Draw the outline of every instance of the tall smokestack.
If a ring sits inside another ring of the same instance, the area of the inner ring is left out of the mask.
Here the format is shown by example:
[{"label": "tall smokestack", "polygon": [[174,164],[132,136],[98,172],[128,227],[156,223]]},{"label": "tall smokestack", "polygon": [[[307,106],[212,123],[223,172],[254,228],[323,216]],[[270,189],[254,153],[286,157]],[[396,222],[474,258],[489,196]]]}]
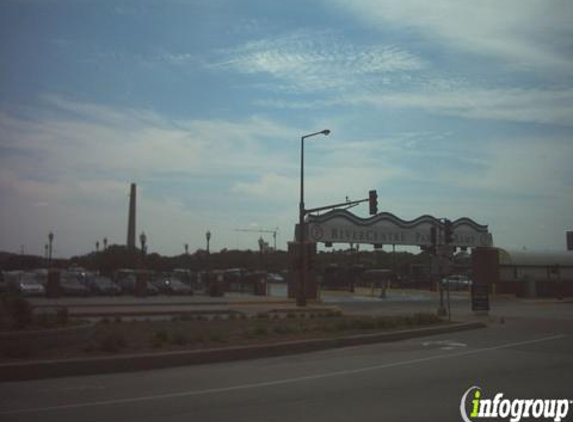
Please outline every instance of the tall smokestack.
[{"label": "tall smokestack", "polygon": [[127,244],[128,249],[133,250],[136,246],[136,184],[132,182],[130,192],[129,210],[128,221]]}]

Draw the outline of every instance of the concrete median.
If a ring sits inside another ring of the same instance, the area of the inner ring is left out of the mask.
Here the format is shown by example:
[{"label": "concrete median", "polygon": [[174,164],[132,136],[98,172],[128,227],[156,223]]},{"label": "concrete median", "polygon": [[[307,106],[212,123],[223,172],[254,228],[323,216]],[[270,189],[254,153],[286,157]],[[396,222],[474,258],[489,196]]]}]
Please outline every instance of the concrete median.
[{"label": "concrete median", "polygon": [[12,381],[99,374],[118,372],[129,372],[180,366],[247,359],[252,359],[316,351],[333,348],[370,344],[374,343],[398,341],[407,339],[468,330],[487,327],[483,322],[467,322],[463,323],[446,324],[430,327],[329,338],[303,340],[228,347],[199,350],[107,356],[100,357],[57,360],[31,361],[12,363],[0,364],[0,381]]}]

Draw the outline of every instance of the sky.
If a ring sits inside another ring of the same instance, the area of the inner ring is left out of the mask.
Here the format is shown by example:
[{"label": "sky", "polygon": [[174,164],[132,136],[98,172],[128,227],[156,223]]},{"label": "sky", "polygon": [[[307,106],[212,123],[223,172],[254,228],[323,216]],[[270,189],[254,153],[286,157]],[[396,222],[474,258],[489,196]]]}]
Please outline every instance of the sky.
[{"label": "sky", "polygon": [[[152,0],[2,0],[0,8],[0,250],[42,255],[49,231],[54,232],[54,256],[65,257],[89,253],[105,236],[110,244],[126,243],[129,183],[138,183],[137,233],[146,232],[149,251],[172,255],[205,247],[205,231],[212,231],[211,249],[257,249],[258,232],[239,232],[235,229],[278,230],[278,248],[285,249],[298,217],[301,136],[328,128],[332,134],[305,140],[305,188],[307,208],[367,197],[369,189],[377,189],[379,208],[408,221],[424,214],[455,219],[466,216],[489,226],[495,245],[510,249],[565,250],[565,230],[573,230],[573,4],[570,0],[315,0]],[[352,209],[358,216],[368,217],[368,204]],[[272,243],[272,234],[262,233],[263,238]]]}]

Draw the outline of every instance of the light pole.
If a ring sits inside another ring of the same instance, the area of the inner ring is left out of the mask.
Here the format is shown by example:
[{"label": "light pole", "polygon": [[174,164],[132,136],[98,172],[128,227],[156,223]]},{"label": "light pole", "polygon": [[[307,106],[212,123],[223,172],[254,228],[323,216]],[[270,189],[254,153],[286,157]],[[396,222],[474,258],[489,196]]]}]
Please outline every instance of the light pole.
[{"label": "light pole", "polygon": [[206,233],[206,250],[209,255],[210,250],[210,246],[211,232],[208,230]]},{"label": "light pole", "polygon": [[263,254],[264,244],[265,242],[261,235],[258,240],[259,250],[259,266],[262,270],[263,266]]},{"label": "light pole", "polygon": [[142,258],[144,258],[145,257],[146,245],[147,238],[145,233],[143,231],[140,235],[141,248]]},{"label": "light pole", "polygon": [[51,232],[48,234],[49,246],[48,257],[49,263],[51,266],[52,256],[52,249],[54,236],[53,232]]},{"label": "light pole", "polygon": [[306,306],[305,275],[305,255],[304,251],[305,241],[305,234],[304,219],[305,215],[304,194],[304,140],[307,138],[322,134],[326,136],[330,134],[330,130],[326,129],[321,131],[305,135],[301,137],[301,155],[300,178],[300,192],[299,215],[299,249],[300,257],[299,286],[297,298],[297,306]]},{"label": "light pole", "polygon": [[211,234],[210,230],[208,230],[205,235],[206,239],[206,251],[207,253],[206,272],[209,289],[211,289],[210,278],[210,264],[209,260],[210,256],[210,244]]},{"label": "light pole", "polygon": [[103,246],[104,252],[107,248],[107,245],[108,241],[106,237],[104,237],[103,240]]}]

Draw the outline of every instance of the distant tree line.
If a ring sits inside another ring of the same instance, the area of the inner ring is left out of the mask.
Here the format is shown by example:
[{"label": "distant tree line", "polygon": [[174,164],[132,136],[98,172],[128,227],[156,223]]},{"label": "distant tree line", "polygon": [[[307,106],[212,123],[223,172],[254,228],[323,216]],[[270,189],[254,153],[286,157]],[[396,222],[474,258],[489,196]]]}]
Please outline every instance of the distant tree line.
[{"label": "distant tree line", "polygon": [[[262,253],[250,250],[230,250],[226,249],[208,254],[205,250],[200,249],[192,253],[173,256],[163,256],[157,253],[143,255],[140,249],[130,250],[125,245],[110,245],[106,249],[67,259],[53,259],[51,266],[59,268],[65,268],[73,264],[108,275],[120,268],[145,269],[161,272],[169,272],[176,268],[181,268],[196,271],[236,268],[245,268],[249,270],[263,269],[273,273],[287,270],[292,260],[285,251],[269,251]],[[359,251],[355,249],[337,250],[320,251],[314,259],[317,270],[321,271],[329,265],[345,266],[360,266],[366,268],[380,268],[393,269],[399,273],[407,273],[411,265],[429,265],[431,258],[426,252],[415,254],[403,251],[394,253],[383,250]],[[0,269],[5,271],[48,267],[47,259],[40,256],[0,253]],[[457,261],[469,261],[468,254],[457,254]]]}]

